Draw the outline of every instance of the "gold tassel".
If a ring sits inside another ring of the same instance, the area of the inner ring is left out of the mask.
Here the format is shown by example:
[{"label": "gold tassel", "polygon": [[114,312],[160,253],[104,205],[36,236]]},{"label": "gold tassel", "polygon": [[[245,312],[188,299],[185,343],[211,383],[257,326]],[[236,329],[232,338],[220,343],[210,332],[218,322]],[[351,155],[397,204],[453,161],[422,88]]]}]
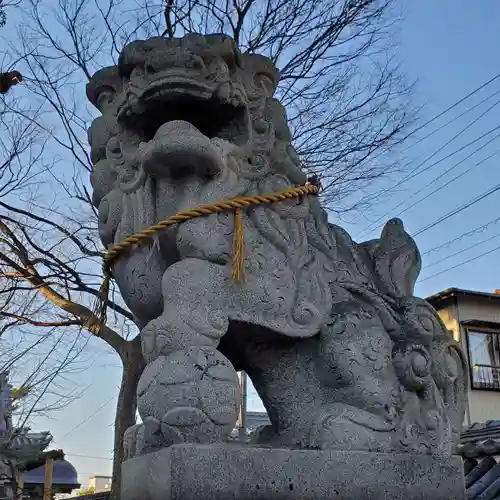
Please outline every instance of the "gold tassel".
[{"label": "gold tassel", "polygon": [[241,215],[241,209],[237,208],[235,211],[234,222],[233,247],[232,252],[232,263],[231,280],[236,283],[241,283],[245,281],[245,266],[244,243],[244,230]]},{"label": "gold tassel", "polygon": [[105,271],[104,279],[99,292],[99,296],[96,300],[93,310],[93,314],[95,319],[95,326],[97,330],[95,335],[99,336],[106,322],[107,316],[107,304],[110,286],[111,276],[109,271]]}]

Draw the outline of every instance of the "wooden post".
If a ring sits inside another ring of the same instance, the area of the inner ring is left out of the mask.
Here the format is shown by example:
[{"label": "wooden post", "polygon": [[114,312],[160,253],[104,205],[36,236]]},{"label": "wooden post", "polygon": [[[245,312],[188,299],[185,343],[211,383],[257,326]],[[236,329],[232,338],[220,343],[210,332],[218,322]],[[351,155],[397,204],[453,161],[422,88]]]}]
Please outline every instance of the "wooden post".
[{"label": "wooden post", "polygon": [[52,487],[53,469],[53,459],[49,457],[46,461],[44,471],[45,469],[44,483],[44,487],[43,500],[51,500]]},{"label": "wooden post", "polygon": [[23,480],[23,474],[21,473],[19,473],[17,484],[17,493],[16,498],[22,498],[23,494],[24,481]]}]

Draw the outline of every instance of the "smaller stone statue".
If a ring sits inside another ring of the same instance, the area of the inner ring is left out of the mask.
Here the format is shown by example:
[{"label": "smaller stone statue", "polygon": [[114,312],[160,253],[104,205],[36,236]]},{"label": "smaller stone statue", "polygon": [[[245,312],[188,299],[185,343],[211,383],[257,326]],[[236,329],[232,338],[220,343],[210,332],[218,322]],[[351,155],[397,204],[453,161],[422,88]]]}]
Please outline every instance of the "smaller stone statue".
[{"label": "smaller stone statue", "polygon": [[47,431],[36,433],[30,433],[30,427],[14,428],[12,424],[12,385],[8,383],[9,372],[2,372],[0,375],[0,497],[8,499],[14,498],[17,487],[17,478],[19,470],[23,468],[23,464],[37,456],[45,449],[46,449],[52,440],[51,434]]},{"label": "smaller stone statue", "polygon": [[8,382],[8,372],[0,373],[0,437],[2,438],[7,437],[11,429],[11,418],[12,396],[12,386]]}]

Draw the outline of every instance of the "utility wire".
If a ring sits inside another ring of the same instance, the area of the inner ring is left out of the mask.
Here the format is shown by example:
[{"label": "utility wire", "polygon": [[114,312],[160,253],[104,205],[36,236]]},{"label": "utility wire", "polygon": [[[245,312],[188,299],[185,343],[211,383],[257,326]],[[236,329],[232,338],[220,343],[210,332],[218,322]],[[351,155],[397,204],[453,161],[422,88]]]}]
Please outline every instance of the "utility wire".
[{"label": "utility wire", "polygon": [[487,132],[481,135],[472,141],[451,153],[442,159],[432,164],[421,170],[419,170],[421,167],[445,148],[452,142],[466,131],[488,112],[496,106],[498,102],[496,103],[474,120],[468,124],[436,151],[428,157],[392,187],[387,189],[389,191],[397,187],[434,167],[446,159],[456,154],[471,145],[489,135],[500,128],[500,126],[495,127]]},{"label": "utility wire", "polygon": [[[423,124],[406,136],[403,140],[406,139],[442,116],[466,100],[470,97],[484,88],[500,77],[500,73],[461,99],[450,106],[440,113]],[[369,201],[389,191],[391,191],[409,179],[405,178],[390,187],[380,190],[367,197],[366,201]],[[461,131],[449,141],[441,148],[428,158],[408,175],[411,175],[417,169],[441,151],[445,147],[465,131],[469,127],[467,127]],[[408,166],[413,162],[410,162],[401,167],[404,168]],[[499,92],[498,91],[489,96],[491,97]]]},{"label": "utility wire", "polygon": [[[500,94],[500,90],[497,90],[479,102],[468,108],[464,111],[458,115],[452,118],[437,128],[432,130],[428,133],[412,143],[407,145],[398,152],[403,153],[415,146],[419,144],[431,136],[437,133],[459,119],[468,114],[488,101],[497,95]],[[403,142],[416,133],[420,129],[416,129],[403,138],[400,142]],[[379,152],[374,156],[372,157],[372,161],[378,158],[383,155],[383,152]],[[378,192],[376,193],[369,194],[370,199],[374,194],[378,197]]]},{"label": "utility wire", "polygon": [[[496,150],[488,156],[482,160],[468,168],[445,183],[441,186],[435,189],[426,195],[393,216],[394,217],[398,217],[438,192],[476,168],[500,153],[500,150]],[[394,208],[394,210],[398,208],[418,194],[432,185],[451,171],[466,161],[497,139],[500,138],[500,134],[497,135],[485,144],[471,153],[466,157],[445,171],[418,190],[406,200],[402,202]],[[382,226],[380,225],[376,227]]]},{"label": "utility wire", "polygon": [[496,80],[500,78],[500,72],[494,76],[489,80],[475,89],[465,96],[451,105],[443,111],[426,122],[418,127],[405,137],[405,139],[410,136],[415,134],[417,132],[426,127],[456,107],[492,83]]},{"label": "utility wire", "polygon": [[462,262],[455,265],[439,272],[424,278],[418,281],[421,282],[426,281],[433,278],[462,266],[479,259],[483,257],[491,254],[499,250],[500,250],[500,246],[495,247],[495,248]]},{"label": "utility wire", "polygon": [[[464,171],[454,177],[441,186],[437,188],[407,207],[397,214],[397,217],[401,215],[430,197],[473,170],[500,153],[500,150],[497,150],[479,162],[473,165]],[[454,166],[444,172],[439,176],[434,179],[420,190],[414,194],[417,194],[428,187],[448,173],[454,168],[468,159],[472,154]],[[486,144],[485,146],[492,142],[495,139],[500,137],[500,134]]]},{"label": "utility wire", "polygon": [[441,263],[463,253],[469,250],[479,246],[487,242],[497,238],[500,236],[500,233],[493,234],[494,235],[482,240],[456,252],[445,257],[424,266],[423,270]]},{"label": "utility wire", "polygon": [[[479,147],[466,157],[435,178],[426,185],[415,192],[408,198],[404,200],[398,205],[375,221],[370,224],[367,228],[371,227],[379,221],[387,216],[392,210],[396,210],[436,181],[441,178],[445,175],[450,171],[454,169],[460,165],[472,156],[483,149],[496,139],[500,137],[500,133],[496,135],[486,143]],[[473,125],[482,118],[499,104],[500,104],[500,100],[498,100],[482,113],[474,120],[463,129],[462,132]],[[410,207],[406,208],[402,213],[406,211],[411,207],[415,206],[415,204]],[[449,141],[445,146],[451,142]],[[481,164],[477,164],[476,167],[480,165]],[[500,94],[500,91],[496,92]]]},{"label": "utility wire", "polygon": [[[500,137],[500,134],[498,134],[481,146],[473,151],[467,156],[434,178],[407,198],[397,205],[391,210],[375,221],[370,224],[374,224],[383,218],[387,217],[392,211],[397,209],[402,206],[417,195],[432,185],[437,181],[478,153]],[[392,216],[393,217],[398,217],[409,210],[427,199],[463,176],[473,170],[500,153],[500,150],[496,150],[487,157],[465,170],[431,192]],[[370,230],[370,232],[383,225],[384,224],[379,224]],[[362,237],[366,235],[370,233],[364,233]]]},{"label": "utility wire", "polygon": [[83,425],[96,415],[99,412],[107,406],[115,397],[115,395],[114,395],[108,399],[105,403],[98,408],[91,414],[81,421],[73,428],[62,436],[60,437],[63,438],[72,433]]},{"label": "utility wire", "polygon": [[[493,97],[500,94],[500,90],[498,90],[491,94],[478,103],[468,108],[464,111],[458,115],[454,117],[436,129],[433,130],[413,143],[412,143],[400,150],[401,154],[402,153],[424,141],[426,139],[440,131],[445,128],[452,123],[458,120],[491,99]],[[414,134],[418,130],[415,130],[406,136],[405,139]]]},{"label": "utility wire", "polygon": [[430,249],[426,251],[421,254],[423,256],[442,249],[445,248],[454,243],[461,240],[462,238],[473,235],[482,231],[491,225],[497,224],[500,220],[500,216],[478,227],[463,233],[457,237],[449,240],[444,243]]},{"label": "utility wire", "polygon": [[[482,134],[463,146],[450,153],[444,157],[421,170],[416,172],[420,167],[424,165],[427,161],[438,153],[460,134],[460,133],[455,136],[437,151],[428,157],[416,167],[405,177],[393,186],[380,193],[382,194],[395,188],[432,168],[460,152],[496,131],[500,129],[500,124],[487,132]],[[364,228],[361,235],[358,239],[361,239],[371,232],[376,224],[381,220],[387,216],[390,212],[387,212]],[[462,129],[462,132],[466,130],[466,128]]]},{"label": "utility wire", "polygon": [[449,212],[438,219],[417,231],[411,236],[415,237],[421,234],[443,222],[447,220],[453,216],[472,206],[482,200],[500,190],[500,183],[484,193],[483,193],[472,200]]},{"label": "utility wire", "polygon": [[[443,129],[452,123],[456,121],[491,99],[493,97],[500,94],[500,90],[497,90],[478,103],[468,108],[464,111],[451,119],[436,129],[433,130],[426,135],[420,138],[415,142],[408,145],[401,150],[400,149],[400,153],[403,153],[409,149],[422,142],[429,137],[435,134]],[[369,194],[366,200],[371,200],[376,197],[377,197],[384,192],[377,191],[377,192]],[[372,158],[372,161],[380,157],[384,153],[380,152]],[[406,136],[404,140],[405,140],[416,132],[416,130]],[[371,227],[372,224],[377,222],[379,219],[377,221],[371,222],[368,226],[364,226],[367,228]],[[405,168],[409,163],[404,166]],[[497,102],[494,106],[499,103]]]}]

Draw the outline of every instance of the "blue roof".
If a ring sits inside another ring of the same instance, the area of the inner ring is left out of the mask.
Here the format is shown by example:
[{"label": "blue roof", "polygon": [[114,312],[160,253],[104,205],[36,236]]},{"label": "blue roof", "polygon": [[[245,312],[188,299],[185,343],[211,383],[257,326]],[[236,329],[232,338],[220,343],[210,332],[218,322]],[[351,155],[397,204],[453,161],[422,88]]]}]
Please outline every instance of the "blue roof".
[{"label": "blue roof", "polygon": [[[74,466],[69,461],[63,460],[55,460],[53,463],[53,486],[59,485],[70,486],[77,488],[79,487],[77,472]],[[23,474],[23,480],[25,485],[44,484],[45,468],[45,464]]]}]

